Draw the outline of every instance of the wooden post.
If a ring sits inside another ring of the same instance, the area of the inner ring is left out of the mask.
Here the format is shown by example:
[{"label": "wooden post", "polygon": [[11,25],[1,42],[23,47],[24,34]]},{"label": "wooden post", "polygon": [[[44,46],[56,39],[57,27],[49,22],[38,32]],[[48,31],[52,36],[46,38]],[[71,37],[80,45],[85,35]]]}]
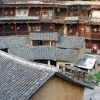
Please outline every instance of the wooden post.
[{"label": "wooden post", "polygon": [[15,33],[17,35],[16,23],[14,21]]},{"label": "wooden post", "polygon": [[68,7],[67,5],[66,12],[66,16],[68,16]]},{"label": "wooden post", "polygon": [[78,4],[78,18],[79,18],[77,22],[77,35],[80,36],[79,31],[79,24],[80,16],[80,12],[79,8],[80,8]]},{"label": "wooden post", "polygon": [[52,18],[53,20],[55,16],[55,7],[53,7],[53,11]]},{"label": "wooden post", "polygon": [[40,19],[42,19],[42,7],[41,5],[40,15]]},{"label": "wooden post", "polygon": [[77,79],[79,80],[81,72],[77,72],[78,76],[77,74]]},{"label": "wooden post", "polygon": [[67,27],[65,23],[64,28],[64,30],[63,35],[66,36],[67,34]]},{"label": "wooden post", "polygon": [[51,40],[50,42],[50,47],[51,45]]},{"label": "wooden post", "polygon": [[28,17],[29,15],[30,7],[28,5]]},{"label": "wooden post", "polygon": [[2,9],[2,16],[4,16],[4,6]]},{"label": "wooden post", "polygon": [[2,35],[4,35],[4,22],[3,25],[3,30]]},{"label": "wooden post", "polygon": [[31,32],[31,29],[28,23],[29,22],[27,22],[28,34]]},{"label": "wooden post", "polygon": [[72,69],[72,74],[74,76],[72,76],[74,80],[75,74],[75,73]]},{"label": "wooden post", "polygon": [[83,80],[82,78],[83,82],[85,78],[85,72],[83,72]]},{"label": "wooden post", "polygon": [[50,60],[48,60],[48,65],[50,65]]}]

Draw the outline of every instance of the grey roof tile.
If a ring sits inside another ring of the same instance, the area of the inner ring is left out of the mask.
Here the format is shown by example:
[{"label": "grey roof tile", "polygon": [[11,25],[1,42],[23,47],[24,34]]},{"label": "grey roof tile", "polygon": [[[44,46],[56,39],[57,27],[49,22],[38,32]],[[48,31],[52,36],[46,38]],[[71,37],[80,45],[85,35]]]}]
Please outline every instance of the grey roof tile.
[{"label": "grey roof tile", "polygon": [[80,50],[67,49],[61,49],[57,48],[55,53],[56,55],[56,60],[65,61],[74,62],[78,55],[79,51]]},{"label": "grey roof tile", "polygon": [[17,35],[13,35],[15,36],[1,36],[0,39],[0,49],[2,49],[6,48],[19,46],[24,45],[29,45],[29,43],[28,36],[26,35],[19,35],[21,36]]},{"label": "grey roof tile", "polygon": [[[18,58],[12,55],[4,53],[5,52],[0,51],[0,100],[26,100],[38,90],[52,75],[54,75],[57,70],[58,69],[53,69],[52,66],[45,65],[41,64],[33,63],[26,61],[20,58]],[[51,69],[52,67],[52,71]]]},{"label": "grey roof tile", "polygon": [[38,33],[31,32],[29,35],[29,39],[32,40],[45,40],[43,41],[48,40],[53,40],[57,41],[58,37],[58,33],[56,32],[48,32],[42,33],[44,32]]},{"label": "grey roof tile", "polygon": [[64,1],[52,0],[54,1],[46,0],[41,0],[43,1],[39,0],[3,0],[2,2],[5,4],[57,4],[58,3],[60,5],[100,5],[99,1],[97,4],[97,1],[70,1],[66,2],[68,1]]},{"label": "grey roof tile", "polygon": [[77,49],[82,48],[82,47],[85,42],[85,38],[84,37],[70,36],[59,36],[58,39],[58,43],[56,45],[57,47],[64,48],[70,48]]},{"label": "grey roof tile", "polygon": [[35,94],[49,79],[55,75],[59,76],[64,79],[75,84],[82,85],[80,86],[92,88],[90,85],[80,81],[70,78],[67,76],[59,72],[58,71],[54,66],[46,65],[47,64],[32,63],[30,62],[15,56],[9,54],[4,52],[0,51],[0,100],[29,100],[29,98]]},{"label": "grey roof tile", "polygon": [[8,52],[12,54],[28,60],[41,59],[55,60],[66,61],[72,62],[75,61],[76,58],[79,52],[79,50],[66,49],[62,49],[54,47],[46,46],[39,46],[35,47],[29,46],[21,46],[23,47],[9,48]]}]

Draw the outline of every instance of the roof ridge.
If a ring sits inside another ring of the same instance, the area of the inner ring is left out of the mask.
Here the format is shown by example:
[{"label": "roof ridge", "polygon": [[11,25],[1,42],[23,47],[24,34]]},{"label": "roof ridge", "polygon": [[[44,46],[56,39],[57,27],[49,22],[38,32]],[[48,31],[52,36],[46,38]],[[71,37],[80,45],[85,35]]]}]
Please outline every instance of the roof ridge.
[{"label": "roof ridge", "polygon": [[34,66],[32,67],[37,66],[35,68],[39,69],[46,68],[44,69],[48,70],[55,72],[53,73],[58,72],[58,69],[55,67],[51,65],[44,64],[33,62],[28,61],[22,58],[18,57],[14,55],[12,55],[3,51],[0,50],[0,55],[2,56],[10,59],[18,62],[25,65],[29,65],[29,67],[30,67]]}]

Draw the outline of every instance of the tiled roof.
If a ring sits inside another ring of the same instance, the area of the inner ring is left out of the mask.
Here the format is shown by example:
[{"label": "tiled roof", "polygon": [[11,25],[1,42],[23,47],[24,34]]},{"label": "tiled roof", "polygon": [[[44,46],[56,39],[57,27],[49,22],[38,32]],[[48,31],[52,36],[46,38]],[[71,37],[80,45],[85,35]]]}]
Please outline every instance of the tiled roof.
[{"label": "tiled roof", "polygon": [[9,48],[8,52],[9,50],[9,54],[10,52],[12,54],[28,60],[41,59],[56,60],[65,61],[74,62],[77,57],[77,56],[79,52],[79,50],[65,49],[60,49],[55,47],[45,46],[39,46],[35,47],[27,46],[22,46],[24,47]]},{"label": "tiled roof", "polygon": [[62,48],[70,48],[77,49],[82,48],[82,47],[85,42],[85,38],[83,37],[79,37],[75,36],[71,37],[73,36],[59,36],[57,45],[55,46]]},{"label": "tiled roof", "polygon": [[22,59],[18,58],[16,58],[16,57],[5,53],[0,51],[0,100],[28,100],[28,98],[36,92],[49,78],[55,74],[55,71],[57,71],[57,69],[55,69],[51,66],[40,64],[35,63],[31,63]]},{"label": "tiled roof", "polygon": [[4,21],[7,20],[39,20],[39,16],[31,16],[33,17],[29,16],[2,16],[4,17],[0,17],[1,22],[3,19]]},{"label": "tiled roof", "polygon": [[74,62],[78,55],[79,51],[80,50],[68,49],[61,49],[57,48],[55,53],[56,55],[56,60],[65,61]]},{"label": "tiled roof", "polygon": [[4,52],[0,51],[0,100],[29,100],[29,98],[35,94],[49,79],[55,75],[56,75],[66,80],[67,81],[71,82],[75,84],[81,85],[83,87],[94,88],[91,85],[77,80],[70,78],[59,72],[58,71],[55,67],[47,65],[36,63],[32,63],[28,61],[25,61],[25,60],[12,55],[8,54]]},{"label": "tiled roof", "polygon": [[100,5],[100,2],[98,1],[99,2],[95,1],[64,1],[50,0],[3,0],[3,3],[6,4],[53,4],[66,5]]},{"label": "tiled roof", "polygon": [[58,34],[54,32],[55,33],[30,33],[30,35],[19,35],[5,36],[1,36],[0,39],[0,49],[12,47],[15,47],[19,45],[29,45],[30,40],[51,40],[51,41],[53,40],[58,41],[56,45],[56,47],[62,48],[66,48],[71,49],[69,48],[74,49],[78,49],[82,48],[83,45],[85,41],[83,40],[86,40],[82,37],[76,37],[72,36],[74,37],[70,36],[58,36]]},{"label": "tiled roof", "polygon": [[45,40],[43,41],[48,40],[53,40],[57,41],[58,37],[58,33],[56,32],[49,32],[45,33],[47,32],[43,33],[37,33],[31,32],[29,35],[29,39],[32,40]]},{"label": "tiled roof", "polygon": [[20,36],[22,35],[18,36],[20,35],[15,35],[13,36],[1,36],[0,39],[0,49],[6,49],[4,48],[14,47],[26,44],[27,46],[29,41],[28,42],[28,37],[29,36],[25,35]]}]

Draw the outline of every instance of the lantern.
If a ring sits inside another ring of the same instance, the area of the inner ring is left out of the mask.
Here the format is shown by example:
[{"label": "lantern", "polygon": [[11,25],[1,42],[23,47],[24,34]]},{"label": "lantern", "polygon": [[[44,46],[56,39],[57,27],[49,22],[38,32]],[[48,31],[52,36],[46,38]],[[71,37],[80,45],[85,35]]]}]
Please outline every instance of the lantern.
[{"label": "lantern", "polygon": [[81,30],[84,31],[84,28],[82,26]]},{"label": "lantern", "polygon": [[39,26],[34,27],[37,29],[39,29]]},{"label": "lantern", "polygon": [[60,8],[57,8],[57,12],[60,12]]},{"label": "lantern", "polygon": [[53,28],[52,24],[51,26],[50,24],[49,29],[52,30]]},{"label": "lantern", "polygon": [[11,26],[12,31],[14,28],[14,26]]},{"label": "lantern", "polygon": [[10,11],[11,16],[13,13],[13,11]]},{"label": "lantern", "polygon": [[19,29],[19,27],[16,28]]},{"label": "lantern", "polygon": [[94,28],[94,32],[97,32],[97,28]]},{"label": "lantern", "polygon": [[98,48],[98,44],[92,44],[92,49],[91,47],[92,52],[97,53]]},{"label": "lantern", "polygon": [[26,11],[24,11],[24,14],[26,14]]}]

